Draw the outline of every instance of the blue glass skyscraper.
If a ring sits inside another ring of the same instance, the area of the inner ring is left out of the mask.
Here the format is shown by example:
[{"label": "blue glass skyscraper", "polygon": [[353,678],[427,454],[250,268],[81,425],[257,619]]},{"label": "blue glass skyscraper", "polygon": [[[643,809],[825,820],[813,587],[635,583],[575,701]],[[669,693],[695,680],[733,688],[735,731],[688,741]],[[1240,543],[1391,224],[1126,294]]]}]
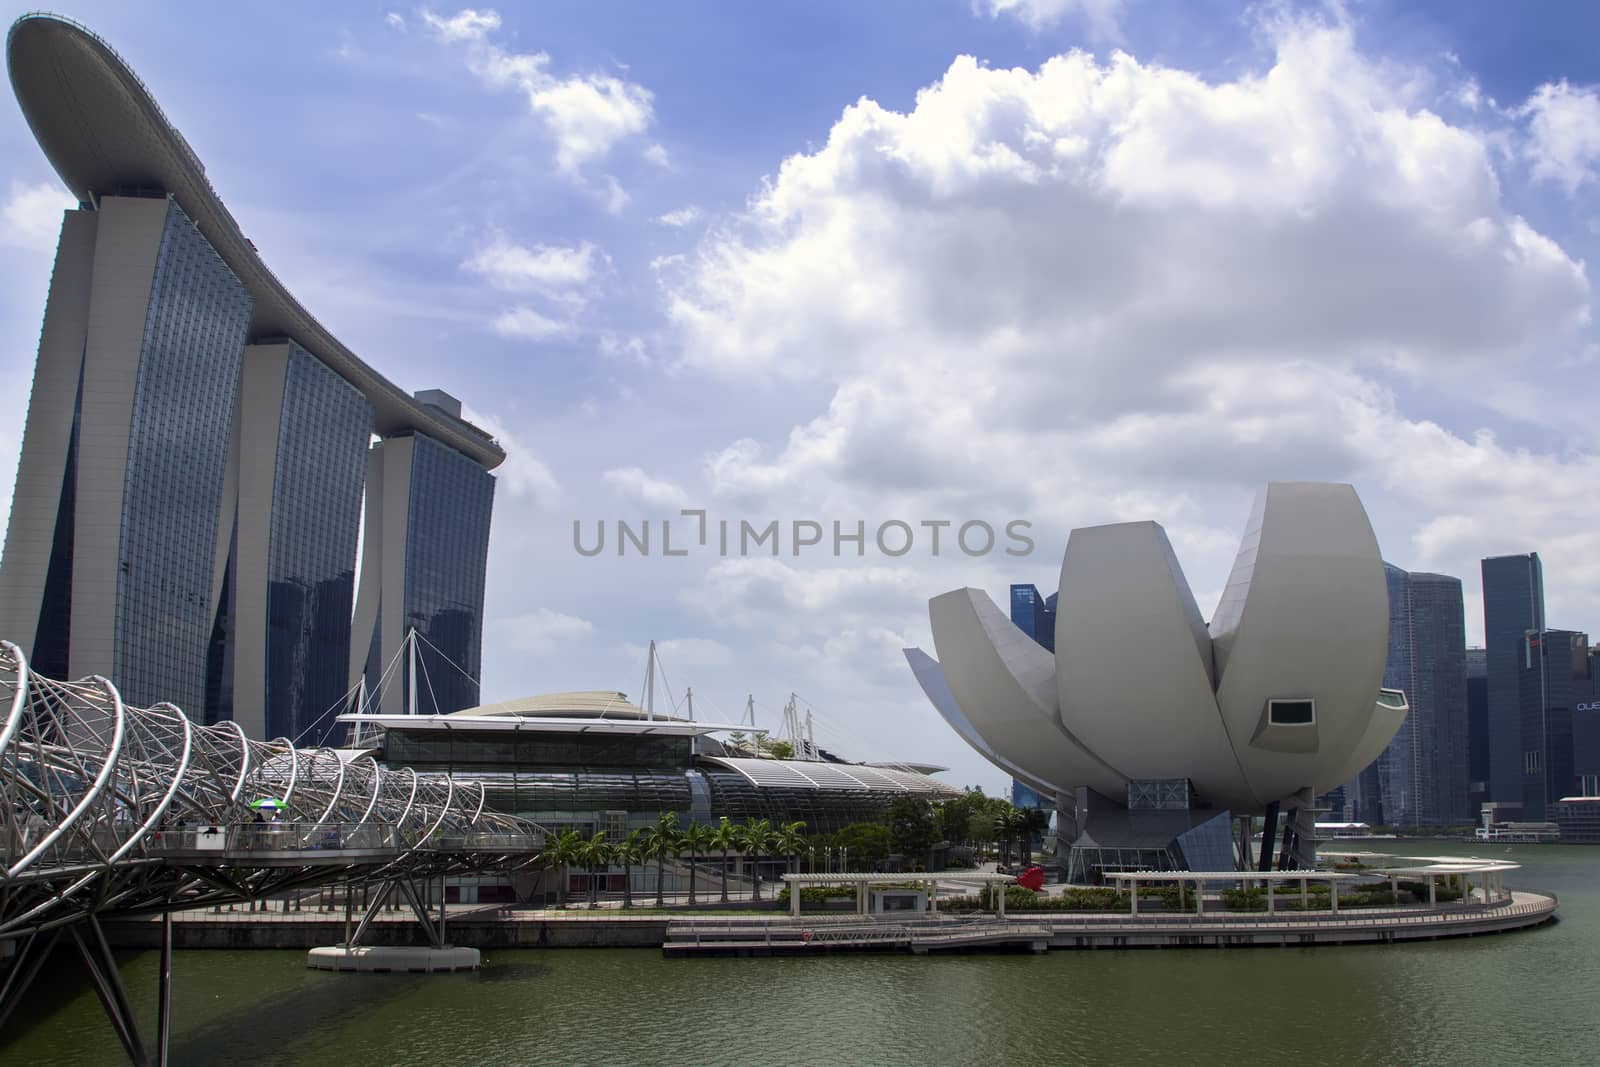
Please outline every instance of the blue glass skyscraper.
[{"label": "blue glass skyscraper", "polygon": [[1460,580],[1446,575],[1405,571],[1388,563],[1384,564],[1389,596],[1389,646],[1383,686],[1406,692],[1411,712],[1375,766],[1380,810],[1364,812],[1363,819],[1393,825],[1432,826],[1464,823],[1471,819],[1467,798],[1468,730],[1463,596]]},{"label": "blue glass skyscraper", "polygon": [[1054,651],[1056,605],[1057,595],[1053,593],[1047,598],[1041,596],[1037,587],[1031,584],[1013,584],[1010,588],[1012,622],[1047,650]]},{"label": "blue glass skyscraper", "polygon": [[1541,564],[1536,552],[1522,555],[1485,558],[1481,564],[1484,615],[1489,775],[1489,800],[1505,803],[1520,803],[1523,799],[1523,776],[1522,701],[1519,678],[1524,652],[1524,634],[1546,628]]},{"label": "blue glass skyscraper", "polygon": [[[424,435],[418,434],[383,441],[373,447],[368,461],[367,518],[361,588],[355,613],[355,642],[349,670],[352,686],[364,677],[370,692],[382,691],[378,706],[389,714],[412,709],[425,714],[455,711],[478,703],[482,612],[494,479],[480,464]],[[398,676],[404,685],[385,684],[384,678]],[[409,673],[415,661],[418,678]],[[415,657],[407,648],[415,640]]]}]

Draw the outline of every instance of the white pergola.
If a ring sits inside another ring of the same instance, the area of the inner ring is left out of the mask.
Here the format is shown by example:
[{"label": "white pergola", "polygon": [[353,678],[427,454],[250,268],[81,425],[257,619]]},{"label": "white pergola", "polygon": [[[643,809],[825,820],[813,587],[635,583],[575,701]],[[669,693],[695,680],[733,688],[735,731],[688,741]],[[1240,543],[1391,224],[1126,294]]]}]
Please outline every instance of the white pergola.
[{"label": "white pergola", "polygon": [[[1319,849],[1319,857],[1347,860],[1368,868],[1361,873],[1390,878],[1391,890],[1397,890],[1400,878],[1424,880],[1429,884],[1429,904],[1437,904],[1437,883],[1442,878],[1447,885],[1453,882],[1461,889],[1463,904],[1471,901],[1472,875],[1479,875],[1478,887],[1486,904],[1510,898],[1503,884],[1503,872],[1520,869],[1520,864],[1503,861],[1457,856],[1425,856],[1359,851],[1350,851]],[[1412,861],[1409,866],[1392,866],[1397,861]]]},{"label": "white pergola", "polygon": [[[895,874],[860,872],[834,872],[786,873],[780,876],[790,888],[791,916],[800,917],[801,889],[808,886],[849,885],[856,889],[857,914],[868,914],[868,889],[875,885],[901,886],[908,882],[921,885],[928,896],[932,913],[938,914],[938,889],[940,885],[982,886],[1005,885],[1016,882],[1015,876],[986,872],[956,870],[933,873],[919,872]],[[1000,918],[1005,916],[1005,892],[996,893],[996,913]]]},{"label": "white pergola", "polygon": [[1203,882],[1265,882],[1268,913],[1276,911],[1275,887],[1286,882],[1299,884],[1302,907],[1308,904],[1309,885],[1315,881],[1329,884],[1331,910],[1338,912],[1338,883],[1357,880],[1362,876],[1353,872],[1314,870],[1270,871],[1232,871],[1215,872],[1177,871],[1139,871],[1105,872],[1105,878],[1130,891],[1131,914],[1138,915],[1138,887],[1146,883],[1178,883],[1180,906],[1186,909],[1185,885],[1195,883],[1196,914],[1204,914]]}]

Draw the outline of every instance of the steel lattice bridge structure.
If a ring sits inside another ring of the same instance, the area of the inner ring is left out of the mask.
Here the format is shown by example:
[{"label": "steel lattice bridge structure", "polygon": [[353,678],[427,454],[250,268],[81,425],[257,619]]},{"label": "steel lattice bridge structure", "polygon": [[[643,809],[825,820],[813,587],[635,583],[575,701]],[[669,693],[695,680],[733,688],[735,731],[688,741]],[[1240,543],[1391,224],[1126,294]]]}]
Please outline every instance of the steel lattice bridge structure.
[{"label": "steel lattice bridge structure", "polygon": [[[531,864],[544,843],[540,826],[486,810],[482,786],[406,769],[383,769],[367,754],[249,739],[237,724],[198,725],[171,703],[141,709],[125,704],[112,682],[100,676],[65,683],[33,673],[17,645],[0,642],[0,943],[13,959],[0,984],[0,1027],[56,945],[66,939],[81,956],[109,1018],[133,1063],[165,1062],[170,1018],[171,912],[241,902],[333,883],[378,885],[350,943],[356,944],[391,893],[408,902],[433,944],[442,943],[417,884],[449,875]],[[148,1055],[101,926],[102,917],[163,916],[157,1055]],[[280,809],[269,823],[252,806],[265,798]]]}]

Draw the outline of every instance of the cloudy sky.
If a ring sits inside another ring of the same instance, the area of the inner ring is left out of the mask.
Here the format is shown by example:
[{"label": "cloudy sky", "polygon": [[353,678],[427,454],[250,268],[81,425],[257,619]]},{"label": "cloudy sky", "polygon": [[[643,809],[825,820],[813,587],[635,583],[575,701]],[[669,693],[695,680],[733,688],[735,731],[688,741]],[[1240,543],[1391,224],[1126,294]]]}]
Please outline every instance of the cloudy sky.
[{"label": "cloudy sky", "polygon": [[[1166,526],[1204,612],[1216,603],[1253,493],[1268,479],[1347,479],[1361,492],[1388,560],[1463,577],[1469,640],[1482,639],[1478,560],[1489,553],[1541,552],[1551,624],[1600,632],[1600,451],[1594,407],[1597,349],[1587,262],[1600,248],[1600,12],[1589,5],[1350,2],[1342,6],[1129,0],[886,0],[870,4],[542,4],[500,9],[292,3],[184,7],[180,18],[87,1],[70,10],[122,52],[205,162],[211,180],[274,271],[356,351],[406,389],[446,388],[505,444],[491,549],[483,679],[485,699],[572,688],[640,689],[645,643],[657,638],[673,698],[693,685],[698,716],[736,718],[753,692],[759,721],[773,727],[791,690],[816,712],[818,739],[850,756],[947,762],[960,784],[1003,785],[926,707],[899,650],[927,646],[926,597],[964,584],[986,588],[1001,604],[1016,579],[1053,589],[1066,531],[1077,524],[1152,518]],[[14,106],[0,106],[0,413],[0,507],[7,507],[63,192]],[[712,520],[783,523],[781,555],[699,547],[681,516],[672,536],[690,555],[662,558],[658,525],[687,507]],[[1032,522],[1033,555],[933,553],[926,521]],[[576,553],[573,522],[655,526],[652,556]],[[881,554],[870,531],[895,518],[918,534],[909,554]],[[831,556],[831,522],[868,525],[866,553]],[[830,530],[821,547],[791,554],[790,523],[811,520]]]}]

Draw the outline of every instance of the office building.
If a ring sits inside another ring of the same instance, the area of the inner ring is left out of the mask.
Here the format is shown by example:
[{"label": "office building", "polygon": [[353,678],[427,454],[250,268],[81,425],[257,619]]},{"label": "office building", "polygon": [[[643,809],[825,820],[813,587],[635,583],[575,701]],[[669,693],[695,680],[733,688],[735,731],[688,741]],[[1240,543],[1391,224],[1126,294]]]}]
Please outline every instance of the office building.
[{"label": "office building", "polygon": [[1389,632],[1384,687],[1405,692],[1412,712],[1368,775],[1367,794],[1375,771],[1377,781],[1378,811],[1363,811],[1361,820],[1399,826],[1440,826],[1474,821],[1468,805],[1468,735],[1463,596],[1460,580],[1446,575],[1408,572],[1385,562],[1384,568],[1389,600]]},{"label": "office building", "polygon": [[[1042,647],[1053,652],[1054,646],[1057,594],[1043,597],[1037,587],[1031,584],[1013,584],[1010,588],[1012,622]],[[1012,778],[1011,802],[1014,807],[1055,809],[1054,798],[1036,790],[1017,778]]]},{"label": "office building", "polygon": [[1576,742],[1583,742],[1584,771],[1592,756],[1591,712],[1596,688],[1591,674],[1588,638],[1585,633],[1562,630],[1526,631],[1517,675],[1520,716],[1520,785],[1521,818],[1525,821],[1543,821],[1549,817],[1549,806],[1567,796],[1581,794],[1580,755]]},{"label": "office building", "polygon": [[1522,802],[1523,769],[1522,716],[1519,674],[1524,653],[1524,634],[1545,629],[1542,569],[1537,553],[1486,558],[1481,563],[1484,614],[1488,752],[1489,760],[1489,800],[1505,804]]},{"label": "office building", "polygon": [[[17,643],[43,673],[60,676],[106,675],[135,705],[167,700],[208,721],[233,719],[254,737],[284,736],[314,743],[328,736],[358,661],[372,688],[409,627],[426,636],[432,711],[476,704],[484,574],[494,469],[505,453],[443,393],[405,394],[334,338],[274,277],[212,188],[196,155],[121,58],[94,34],[63,18],[29,14],[12,25],[7,64],[19,104],[41,148],[80,205],[65,212],[47,302],[0,575],[0,635]],[[367,497],[368,627],[351,629],[363,492]],[[408,676],[383,701],[404,705]]]},{"label": "office building", "polygon": [[1486,649],[1479,647],[1466,648],[1468,736],[1468,795],[1469,811],[1476,817],[1484,802],[1488,801],[1490,776]]},{"label": "office building", "polygon": [[1043,597],[1037,587],[1031,584],[1014,584],[1010,587],[1011,603],[1011,619],[1021,630],[1047,650],[1054,652],[1056,612],[1058,593]]}]

